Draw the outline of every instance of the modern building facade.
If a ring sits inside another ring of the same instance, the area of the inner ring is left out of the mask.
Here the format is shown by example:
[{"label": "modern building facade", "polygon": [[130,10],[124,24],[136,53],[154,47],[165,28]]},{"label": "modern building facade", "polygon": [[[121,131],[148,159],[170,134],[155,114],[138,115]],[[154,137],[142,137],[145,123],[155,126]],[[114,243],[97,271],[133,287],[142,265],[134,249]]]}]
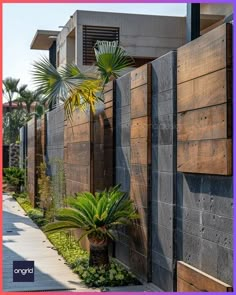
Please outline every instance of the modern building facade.
[{"label": "modern building facade", "polygon": [[54,53],[50,52],[52,57],[53,53],[56,57],[56,65],[59,66],[66,63],[76,63],[81,70],[86,69],[94,63],[95,59],[93,47],[97,40],[117,40],[135,60],[136,66],[139,66],[157,58],[170,51],[179,47],[185,43],[185,18],[181,17],[174,17],[130,14],[101,12],[81,11],[77,10],[69,20],[62,28],[61,32],[53,31],[46,31],[38,30],[31,44],[31,49],[48,50],[52,49],[54,43]]}]

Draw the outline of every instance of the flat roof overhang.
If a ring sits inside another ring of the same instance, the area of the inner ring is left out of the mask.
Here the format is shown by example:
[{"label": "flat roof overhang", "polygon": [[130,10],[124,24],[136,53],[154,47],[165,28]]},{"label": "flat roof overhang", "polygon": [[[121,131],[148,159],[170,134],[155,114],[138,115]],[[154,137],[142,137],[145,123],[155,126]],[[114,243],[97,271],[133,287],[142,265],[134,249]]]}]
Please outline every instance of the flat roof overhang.
[{"label": "flat roof overhang", "polygon": [[[60,31],[38,30],[37,31],[34,37],[30,46],[31,49],[44,50],[49,50],[58,35]],[[56,38],[53,38],[54,37]]]}]

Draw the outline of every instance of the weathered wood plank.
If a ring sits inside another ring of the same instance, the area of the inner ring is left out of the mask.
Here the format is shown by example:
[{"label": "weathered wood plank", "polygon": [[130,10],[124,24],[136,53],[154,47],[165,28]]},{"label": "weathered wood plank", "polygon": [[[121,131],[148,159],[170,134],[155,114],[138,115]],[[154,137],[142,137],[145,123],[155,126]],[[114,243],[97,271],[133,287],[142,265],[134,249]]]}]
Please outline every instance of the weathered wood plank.
[{"label": "weathered wood plank", "polygon": [[69,129],[67,125],[67,142],[81,142],[90,141],[90,123],[83,123],[85,124],[78,125],[70,128]]},{"label": "weathered wood plank", "polygon": [[78,182],[85,184],[88,184],[89,182],[89,176],[90,178],[89,171],[90,171],[89,166],[81,166],[70,164],[67,173],[67,179],[70,180]]},{"label": "weathered wood plank", "polygon": [[232,175],[232,139],[216,139],[214,140],[191,141],[189,142],[178,142],[177,151],[177,171],[184,172],[195,173],[228,175]]},{"label": "weathered wood plank", "polygon": [[150,81],[151,71],[151,64],[146,64],[136,69],[131,72],[131,89],[133,89],[137,87],[141,86],[148,83]]},{"label": "weathered wood plank", "polygon": [[142,184],[143,183],[137,183],[132,180],[131,183],[131,192],[130,196],[132,200],[134,200],[136,205],[139,207],[147,208],[148,206],[148,193],[147,186]]},{"label": "weathered wood plank", "polygon": [[[103,120],[104,140],[103,138],[104,146],[103,157],[104,161],[102,169],[103,173],[103,181],[95,180],[94,185],[98,188],[104,187],[102,189],[110,187],[113,185],[114,175],[113,177],[114,161],[114,150],[113,152],[114,144],[114,135],[115,137],[114,128],[114,111],[115,113],[114,106],[115,108],[114,99],[114,93],[116,86],[116,81],[112,81],[106,85],[106,91],[107,91],[104,95],[104,113]],[[96,169],[94,174],[96,176]]]},{"label": "weathered wood plank", "polygon": [[104,92],[105,93],[109,91],[113,90],[113,83],[115,82],[111,81],[105,85]]},{"label": "weathered wood plank", "polygon": [[180,112],[219,104],[223,103],[232,98],[232,93],[228,90],[231,84],[230,77],[231,71],[224,69],[212,73],[192,80],[191,80],[178,85],[177,88],[178,97],[177,102],[177,111]]},{"label": "weathered wood plank", "polygon": [[85,111],[81,111],[78,109],[77,109],[73,112],[72,119],[73,120],[68,120],[67,125],[68,127],[80,125],[81,124],[90,122],[90,112],[89,110]]},{"label": "weathered wood plank", "polygon": [[130,248],[140,253],[145,256],[149,255],[148,254],[148,250],[147,235],[147,230],[145,227],[137,225],[132,225],[132,229],[129,232],[130,240],[129,238],[130,244]]},{"label": "weathered wood plank", "polygon": [[148,157],[149,159],[148,152],[149,148],[148,147],[148,142],[147,138],[139,138],[137,139],[131,139],[131,156],[130,163],[133,164],[142,164],[144,165],[149,164]]},{"label": "weathered wood plank", "polygon": [[145,116],[148,116],[150,107],[149,96],[150,96],[148,84],[145,84],[141,86],[133,89],[131,91],[131,118],[137,118]]},{"label": "weathered wood plank", "polygon": [[87,166],[89,165],[90,153],[90,143],[88,142],[82,142],[76,143],[70,142],[72,143],[68,143],[67,148],[67,157],[66,162],[72,164],[74,164],[82,166]]},{"label": "weathered wood plank", "polygon": [[[149,182],[150,172],[148,166],[151,162],[151,64],[147,64],[131,72],[131,96],[130,100],[131,104],[130,109],[131,126],[130,139],[130,149],[131,153],[130,158],[130,183],[131,181],[130,198],[133,200],[137,207],[140,218],[135,226],[131,226],[130,231],[131,240],[130,245],[131,254],[130,263],[131,268],[146,280],[148,280],[149,273],[147,268],[149,256],[148,249],[149,238],[148,235],[148,225],[147,218],[149,210]],[[138,270],[136,264],[139,265]]]},{"label": "weathered wood plank", "polygon": [[104,113],[104,117],[105,119],[110,118],[114,117],[113,116],[113,107],[108,107],[110,108],[105,108]]},{"label": "weathered wood plank", "polygon": [[31,203],[33,207],[35,206],[36,186],[36,139],[37,125],[36,127],[37,122],[35,117],[33,117],[27,124],[27,128],[28,132],[27,133],[27,169],[28,171],[27,176],[28,188],[29,198]]},{"label": "weathered wood plank", "polygon": [[208,139],[220,139],[227,138],[231,137],[231,128],[228,128],[228,123],[231,127],[231,116],[228,116],[228,107],[227,103],[219,105],[206,108],[188,111],[178,114],[177,121],[177,140],[180,141],[203,140]]},{"label": "weathered wood plank", "polygon": [[[207,292],[231,292],[233,287],[211,276],[188,264],[183,262],[184,261],[178,261],[177,264],[177,281],[180,279],[193,286],[193,288],[199,289],[200,291]],[[182,292],[187,291],[191,291],[185,289],[186,285],[182,285]]]},{"label": "weathered wood plank", "polygon": [[130,168],[130,172],[131,178],[133,183],[136,183],[142,185],[148,186],[148,166],[146,165],[140,165],[138,164],[134,165],[132,164]]},{"label": "weathered wood plank", "polygon": [[131,123],[131,138],[135,138],[148,137],[148,127],[149,129],[148,121],[148,117],[140,117],[142,118],[133,119]]},{"label": "weathered wood plank", "polygon": [[199,292],[201,291],[194,286],[183,280],[179,277],[177,277],[177,292]]},{"label": "weathered wood plank", "polygon": [[113,90],[109,90],[108,92],[104,93],[104,101],[105,107],[106,109],[106,104],[113,101]]},{"label": "weathered wood plank", "polygon": [[232,25],[227,23],[222,25],[187,44],[181,47],[177,51],[177,84],[179,84],[193,79],[216,71],[224,68],[232,66],[231,52],[230,39],[232,39]]}]

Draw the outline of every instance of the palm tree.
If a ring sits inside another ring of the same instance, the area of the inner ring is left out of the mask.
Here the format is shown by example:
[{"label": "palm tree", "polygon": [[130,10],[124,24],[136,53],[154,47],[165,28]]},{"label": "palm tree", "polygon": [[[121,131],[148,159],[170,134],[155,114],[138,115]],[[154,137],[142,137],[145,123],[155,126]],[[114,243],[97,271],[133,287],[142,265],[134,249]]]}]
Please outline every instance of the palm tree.
[{"label": "palm tree", "polygon": [[81,235],[80,240],[85,236],[87,236],[90,244],[90,250],[89,265],[94,266],[109,265],[108,246],[108,238],[115,239],[113,232],[114,228],[118,225],[127,225],[131,220],[139,218],[138,213],[137,215],[132,201],[128,199],[128,195],[120,191],[120,186],[119,185],[102,192],[93,194],[87,192],[76,194],[76,197],[71,197],[66,200],[69,207],[58,210],[56,217],[57,221],[49,224],[44,227],[44,232],[56,232],[71,229],[81,229],[85,232]]},{"label": "palm tree", "polygon": [[118,42],[102,41],[97,41],[94,48],[96,60],[95,67],[96,65],[96,72],[90,73],[82,73],[76,65],[72,64],[62,66],[58,71],[45,57],[39,61],[34,63],[33,68],[33,79],[39,89],[41,89],[48,103],[52,102],[54,105],[59,100],[63,101],[67,117],[71,117],[74,109],[79,108],[83,110],[89,105],[94,112],[96,102],[101,101],[102,92],[106,83],[108,83],[110,79],[116,78],[121,74],[124,69],[133,64],[132,58],[128,56],[125,50],[118,45]]},{"label": "palm tree", "polygon": [[27,121],[31,118],[30,116],[25,110],[21,109],[15,109],[11,112],[7,112],[4,116],[3,121],[3,125],[4,131],[3,133],[4,143],[8,144],[15,143],[18,139],[19,141],[19,132],[21,127],[24,126]]},{"label": "palm tree", "polygon": [[12,102],[15,94],[18,93],[18,86],[20,79],[15,79],[10,77],[3,79],[3,90],[4,98],[7,99],[7,100],[9,104],[9,112],[11,112],[12,106]]},{"label": "palm tree", "polygon": [[[31,91],[27,89],[19,89],[18,94],[19,92],[19,96],[16,99],[16,101],[21,109],[25,106],[26,108],[27,113],[32,115],[35,114],[37,115],[37,113],[43,113],[44,108],[43,105],[43,101],[41,93],[37,90],[35,91]],[[34,103],[35,105],[34,112],[32,112],[31,108]]]},{"label": "palm tree", "polygon": [[[16,79],[9,77],[8,77],[3,80],[3,92],[4,98],[8,101],[9,105],[9,107],[8,112],[11,113],[12,111],[12,102],[17,92],[18,94],[18,86],[20,79]],[[12,131],[11,124],[11,120],[12,120],[11,116],[8,117],[9,123],[9,139],[11,144],[13,141]]]}]

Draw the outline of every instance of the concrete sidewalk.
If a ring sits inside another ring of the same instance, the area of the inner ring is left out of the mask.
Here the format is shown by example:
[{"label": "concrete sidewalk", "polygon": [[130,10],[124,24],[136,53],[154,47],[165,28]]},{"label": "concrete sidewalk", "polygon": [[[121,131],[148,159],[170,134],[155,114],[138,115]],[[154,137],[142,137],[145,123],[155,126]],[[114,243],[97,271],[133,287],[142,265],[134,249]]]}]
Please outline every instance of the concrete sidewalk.
[{"label": "concrete sidewalk", "polygon": [[[4,194],[3,197],[3,291],[62,291],[85,292],[97,291],[98,290],[89,289],[81,283],[81,281],[77,275],[72,272],[70,268],[66,265],[62,257],[57,254],[52,245],[47,239],[43,232],[35,225],[20,206],[11,196]],[[35,264],[35,282],[13,282],[13,261],[20,261],[23,260],[33,260]]]}]

